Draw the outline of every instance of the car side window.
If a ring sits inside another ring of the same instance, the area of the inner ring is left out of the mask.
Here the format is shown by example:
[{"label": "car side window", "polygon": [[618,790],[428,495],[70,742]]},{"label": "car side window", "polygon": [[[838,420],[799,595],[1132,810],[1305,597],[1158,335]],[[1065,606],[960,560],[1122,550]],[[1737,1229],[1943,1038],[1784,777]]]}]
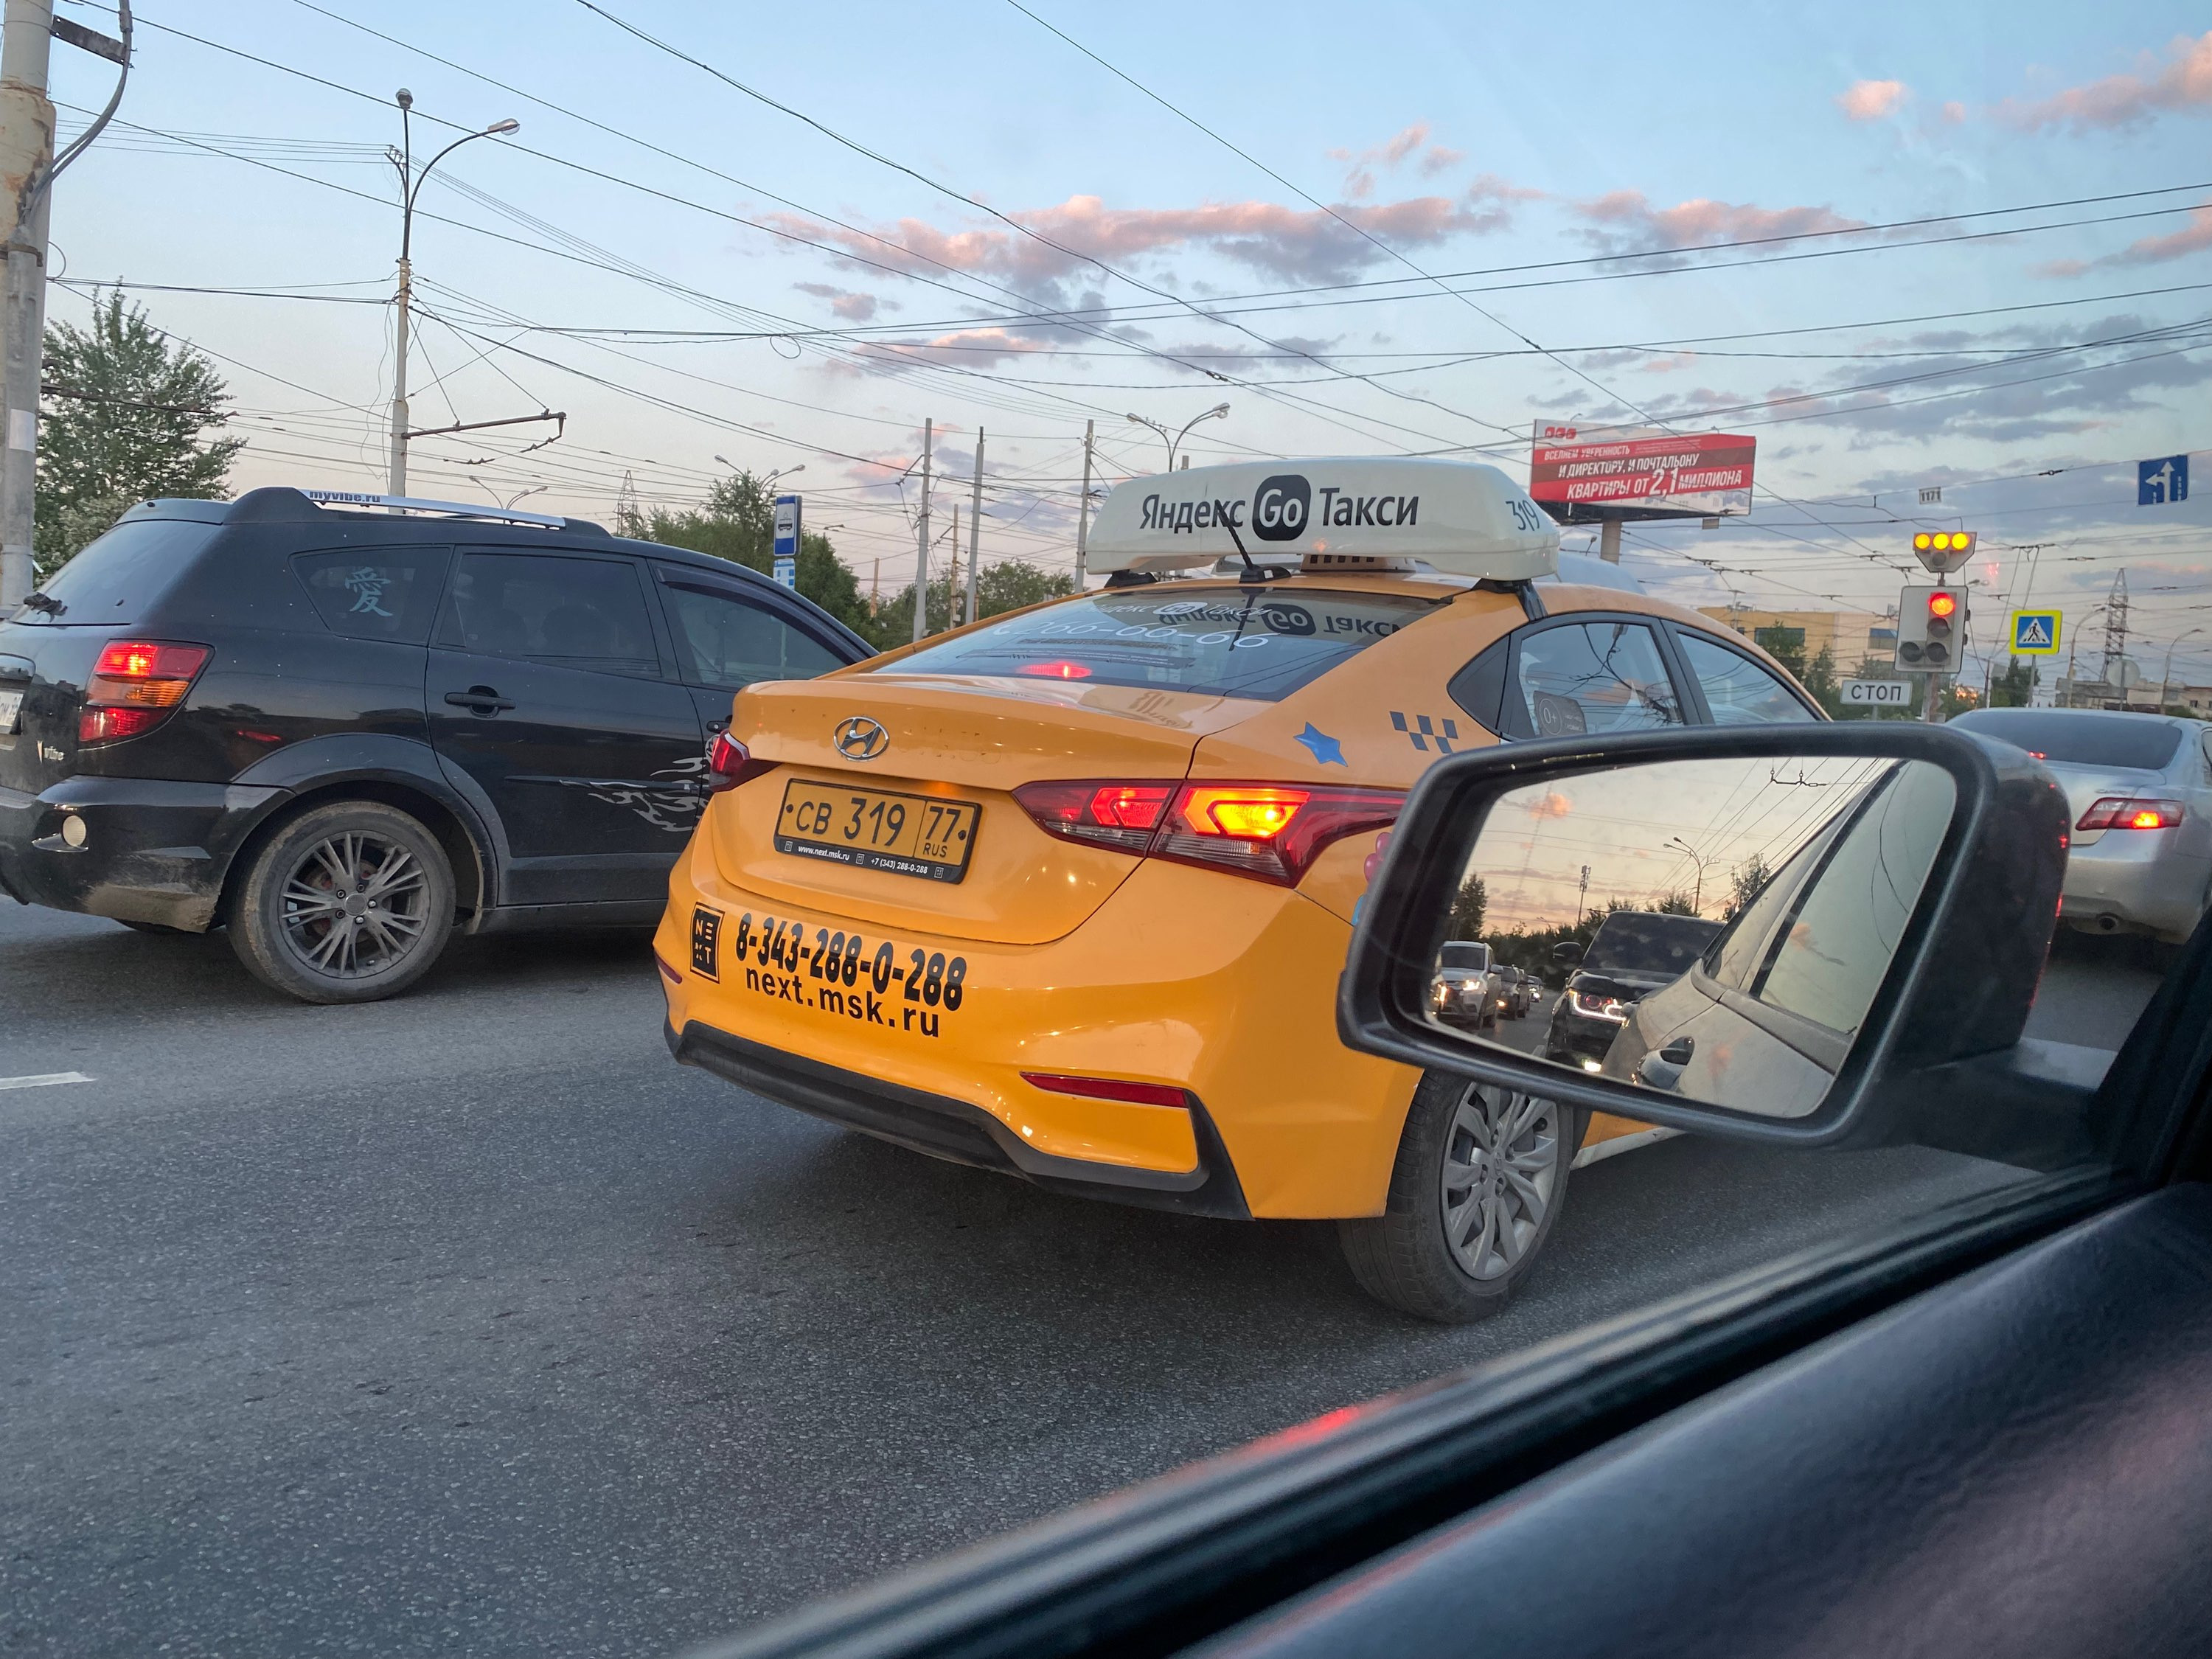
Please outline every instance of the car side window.
[{"label": "car side window", "polygon": [[1791,691],[1755,660],[1687,629],[1677,629],[1677,637],[1690,668],[1700,684],[1714,725],[1730,726],[1809,720],[1814,717]]},{"label": "car side window", "polygon": [[760,681],[811,678],[845,664],[825,645],[763,604],[721,586],[664,573],[662,582],[683,678],[690,684],[733,690]]},{"label": "car side window", "polygon": [[640,677],[659,677],[661,665],[635,568],[627,561],[474,550],[463,554],[441,626],[440,642],[483,654],[520,658],[555,665]]},{"label": "car side window", "polygon": [[421,646],[428,641],[451,557],[450,547],[414,546],[304,553],[290,562],[324,623],[335,632],[354,637]]},{"label": "car side window", "polygon": [[1525,712],[1526,729],[1540,738],[1634,731],[1686,723],[1685,715],[1651,628],[1642,623],[1607,621],[1534,629],[1520,637],[1515,655],[1511,691]]}]

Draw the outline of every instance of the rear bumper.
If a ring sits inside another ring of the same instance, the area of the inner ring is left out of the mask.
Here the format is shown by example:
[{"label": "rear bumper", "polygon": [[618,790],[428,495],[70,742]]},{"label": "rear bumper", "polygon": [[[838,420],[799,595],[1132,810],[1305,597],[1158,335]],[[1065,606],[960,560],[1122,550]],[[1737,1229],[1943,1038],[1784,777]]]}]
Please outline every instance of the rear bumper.
[{"label": "rear bumper", "polygon": [[[212,925],[230,859],[250,830],[287,792],[277,788],[147,780],[79,777],[65,780],[34,796],[0,786],[0,890],[21,902],[64,910],[202,931]],[[84,824],[82,844],[73,846],[63,832],[71,817]]]},{"label": "rear bumper", "polygon": [[1026,1145],[994,1115],[962,1102],[791,1054],[690,1021],[680,1033],[672,1025],[664,1027],[665,1041],[678,1062],[697,1066],[778,1103],[935,1158],[1018,1176],[1048,1189],[1146,1207],[1242,1219],[1251,1216],[1218,1133],[1197,1097],[1185,1093],[1197,1143],[1198,1164],[1191,1171],[1172,1174],[1054,1156]]},{"label": "rear bumper", "polygon": [[2212,881],[2212,860],[2182,853],[2171,843],[2176,831],[2106,831],[2093,845],[2071,851],[2062,889],[2061,919],[2070,926],[2091,931],[2143,931],[2178,941],[2191,933],[2203,909],[2209,881]]}]

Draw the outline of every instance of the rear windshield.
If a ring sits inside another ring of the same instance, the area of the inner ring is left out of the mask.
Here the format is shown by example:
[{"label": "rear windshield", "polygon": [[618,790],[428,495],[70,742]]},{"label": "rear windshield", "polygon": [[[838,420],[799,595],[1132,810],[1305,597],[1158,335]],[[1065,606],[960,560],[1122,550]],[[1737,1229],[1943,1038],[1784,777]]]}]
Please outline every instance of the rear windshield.
[{"label": "rear windshield", "polygon": [[1583,959],[1583,967],[1599,971],[1678,974],[1686,972],[1722,927],[1719,922],[1695,917],[1644,913],[1615,913],[1601,925]]},{"label": "rear windshield", "polygon": [[1485,944],[1446,943],[1440,952],[1440,967],[1447,970],[1482,971],[1488,969],[1490,956],[1488,945]]},{"label": "rear windshield", "polygon": [[24,609],[14,618],[17,623],[53,625],[135,624],[218,532],[220,526],[196,521],[145,520],[119,524],[76,554],[40,590],[61,605],[59,611]]},{"label": "rear windshield", "polygon": [[1264,701],[1279,700],[1446,601],[1405,595],[1228,587],[1194,591],[1171,585],[1133,592],[1102,592],[1034,611],[915,653],[875,672],[1023,676],[1131,687],[1153,686]]},{"label": "rear windshield", "polygon": [[2008,743],[2050,762],[2155,770],[2170,764],[2179,745],[2183,730],[2159,720],[2119,713],[1997,709],[1969,712],[1949,722],[1953,726]]}]

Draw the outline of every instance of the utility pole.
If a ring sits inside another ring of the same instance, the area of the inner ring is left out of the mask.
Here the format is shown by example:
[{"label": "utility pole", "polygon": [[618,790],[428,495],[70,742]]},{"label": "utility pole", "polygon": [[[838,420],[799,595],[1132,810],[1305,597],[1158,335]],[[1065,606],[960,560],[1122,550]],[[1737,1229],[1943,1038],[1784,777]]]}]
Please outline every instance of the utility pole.
[{"label": "utility pole", "polygon": [[933,420],[925,419],[925,446],[922,459],[921,496],[917,526],[917,558],[914,596],[912,642],[918,644],[927,636],[927,598],[929,537],[929,502],[931,459],[933,444]]},{"label": "utility pole", "polygon": [[1586,913],[1586,894],[1590,875],[1590,866],[1586,864],[1581,866],[1577,912],[1572,925],[1578,927],[1582,925]]},{"label": "utility pole", "polygon": [[1618,565],[1620,562],[1621,520],[1608,518],[1601,522],[1600,533],[1599,556],[1602,561]]},{"label": "utility pole", "polygon": [[983,428],[979,426],[975,449],[973,491],[971,499],[969,567],[963,621],[972,624],[976,619],[978,596],[978,565],[981,492],[984,461],[985,436]]},{"label": "utility pole", "polygon": [[[2124,670],[2129,631],[2128,611],[2129,601],[2124,568],[2117,572],[2108,599],[2102,678],[2108,687],[2116,684],[2116,675]],[[2126,700],[2125,687],[2122,687],[2122,702]]]},{"label": "utility pole", "polygon": [[53,11],[51,0],[6,0],[3,32],[0,32],[0,187],[9,222],[4,293],[4,398],[7,445],[0,465],[0,617],[13,616],[33,587],[37,420],[40,405],[48,198],[43,186],[53,158],[54,110],[46,93]]},{"label": "utility pole", "polygon": [[951,550],[948,580],[948,629],[960,626],[959,605],[960,599],[960,539],[959,535],[960,507],[956,499],[952,510],[952,518],[949,539]]},{"label": "utility pole", "polygon": [[1084,444],[1084,456],[1074,575],[1076,589],[1079,594],[1083,591],[1087,574],[1087,530],[1092,472],[1092,453],[1096,420],[1087,420]]},{"label": "utility pole", "polygon": [[880,580],[882,559],[878,556],[873,560],[869,603],[870,616],[872,619],[878,613],[879,609]]}]

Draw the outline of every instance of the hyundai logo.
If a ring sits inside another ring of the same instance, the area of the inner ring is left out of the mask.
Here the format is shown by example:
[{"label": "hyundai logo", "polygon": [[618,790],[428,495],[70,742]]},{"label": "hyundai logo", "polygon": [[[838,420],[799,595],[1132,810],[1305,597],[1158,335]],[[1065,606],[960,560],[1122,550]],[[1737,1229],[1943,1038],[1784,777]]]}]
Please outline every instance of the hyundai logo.
[{"label": "hyundai logo", "polygon": [[836,729],[832,741],[839,753],[848,759],[858,761],[873,760],[888,748],[889,735],[885,728],[874,719],[862,715],[847,718]]}]

